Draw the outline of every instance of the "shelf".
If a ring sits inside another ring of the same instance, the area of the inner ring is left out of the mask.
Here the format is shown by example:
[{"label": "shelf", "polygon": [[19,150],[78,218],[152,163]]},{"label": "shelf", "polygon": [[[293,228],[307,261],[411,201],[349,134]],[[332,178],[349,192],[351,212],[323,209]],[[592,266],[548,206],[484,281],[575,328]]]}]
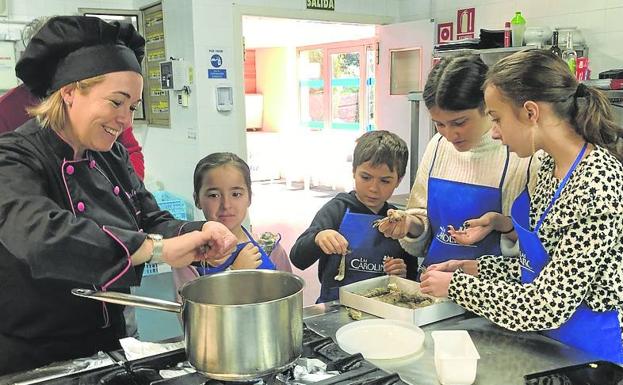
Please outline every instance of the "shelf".
[{"label": "shelf", "polygon": [[466,48],[455,49],[449,50],[442,50],[434,49],[434,56],[438,57],[451,56],[459,54],[470,53],[484,55],[490,54],[494,55],[505,54],[509,54],[527,49],[536,48],[538,47],[535,45],[525,45],[527,46],[515,47],[489,48],[488,49]]}]

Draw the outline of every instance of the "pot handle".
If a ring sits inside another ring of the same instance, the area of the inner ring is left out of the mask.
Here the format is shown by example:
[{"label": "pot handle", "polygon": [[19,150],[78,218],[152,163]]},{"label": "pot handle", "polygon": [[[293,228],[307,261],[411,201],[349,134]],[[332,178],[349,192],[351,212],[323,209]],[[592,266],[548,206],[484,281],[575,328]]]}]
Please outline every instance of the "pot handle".
[{"label": "pot handle", "polygon": [[116,292],[106,292],[80,288],[75,288],[71,290],[72,294],[77,296],[105,302],[151,309],[160,310],[177,313],[181,313],[182,305],[176,302],[165,301],[163,300]]}]

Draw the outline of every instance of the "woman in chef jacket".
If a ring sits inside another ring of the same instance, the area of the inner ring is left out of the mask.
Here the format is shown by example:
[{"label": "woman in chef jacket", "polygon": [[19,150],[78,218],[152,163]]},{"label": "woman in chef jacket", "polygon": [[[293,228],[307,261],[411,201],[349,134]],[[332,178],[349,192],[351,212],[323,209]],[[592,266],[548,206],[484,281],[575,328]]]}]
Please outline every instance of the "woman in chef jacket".
[{"label": "woman in chef jacket", "polygon": [[513,204],[512,217],[521,252],[519,258],[484,256],[459,268],[454,261],[431,266],[422,277],[422,291],[437,296],[446,296],[465,308],[489,319],[501,326],[518,331],[542,331],[547,336],[606,360],[623,363],[622,331],[623,309],[623,182],[622,147],[623,129],[614,123],[608,100],[599,90],[578,83],[565,62],[546,51],[526,50],[504,58],[491,69],[485,84],[485,98],[488,113],[494,121],[493,136],[500,139],[522,158],[528,158],[539,150],[543,150],[541,166],[536,173],[530,173],[531,189],[526,188]]},{"label": "woman in chef jacket", "polygon": [[232,251],[237,239],[222,225],[215,222],[188,222],[175,220],[168,212],[160,211],[152,195],[147,191],[129,163],[127,151],[115,141],[124,128],[131,124],[133,111],[140,101],[143,82],[140,63],[144,52],[144,40],[130,24],[107,23],[97,18],[72,16],[51,18],[32,39],[16,66],[16,72],[33,94],[47,96],[29,112],[35,117],[14,131],[0,136],[0,309],[0,375],[40,366],[55,361],[91,355],[100,350],[119,349],[118,339],[126,335],[122,307],[72,296],[71,289],[76,287],[123,291],[140,284],[143,264],[148,261],[165,262],[175,267],[185,266],[198,259],[205,258],[216,264]]},{"label": "woman in chef jacket", "polygon": [[[423,258],[423,267],[449,260],[472,260],[483,254],[516,254],[513,226],[509,216],[511,204],[525,184],[528,161],[511,154],[501,142],[491,137],[491,120],[485,115],[484,98],[482,88],[488,68],[477,55],[444,58],[430,71],[422,97],[438,132],[428,144],[418,170],[407,206],[407,215],[399,222],[388,222],[378,227],[385,235],[400,240],[402,247],[410,254]],[[457,243],[452,236],[454,230],[469,228],[470,244]]]}]

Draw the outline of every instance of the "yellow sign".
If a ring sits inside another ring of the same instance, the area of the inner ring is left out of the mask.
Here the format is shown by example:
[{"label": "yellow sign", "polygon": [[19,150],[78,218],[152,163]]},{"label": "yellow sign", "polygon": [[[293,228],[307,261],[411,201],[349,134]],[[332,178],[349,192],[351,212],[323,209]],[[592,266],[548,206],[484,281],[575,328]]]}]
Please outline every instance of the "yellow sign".
[{"label": "yellow sign", "polygon": [[306,0],[306,5],[307,9],[312,9],[327,10],[334,11],[335,9],[335,0]]}]

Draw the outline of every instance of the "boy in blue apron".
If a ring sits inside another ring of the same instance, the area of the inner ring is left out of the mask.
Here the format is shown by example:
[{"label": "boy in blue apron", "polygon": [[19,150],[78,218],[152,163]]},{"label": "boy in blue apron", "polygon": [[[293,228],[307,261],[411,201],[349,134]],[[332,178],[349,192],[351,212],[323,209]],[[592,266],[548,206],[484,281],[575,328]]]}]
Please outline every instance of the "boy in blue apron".
[{"label": "boy in blue apron", "polygon": [[622,327],[623,311],[623,261],[623,212],[621,205],[623,198],[623,152],[616,141],[623,136],[623,130],[612,121],[607,100],[599,90],[578,83],[563,61],[545,51],[527,50],[512,55],[502,60],[491,69],[486,83],[485,96],[488,112],[495,124],[494,136],[499,138],[521,157],[529,157],[538,150],[546,151],[534,182],[518,197],[512,208],[512,217],[521,252],[518,258],[483,256],[466,270],[452,268],[452,262],[431,266],[422,277],[422,291],[437,296],[447,296],[462,306],[506,328],[521,331],[540,331],[546,336],[586,352],[593,357],[623,363]]},{"label": "boy in blue apron", "polygon": [[[321,303],[338,299],[339,286],[387,274],[408,277],[416,271],[412,259],[402,248],[397,240],[386,237],[373,226],[375,221],[388,216],[388,210],[396,208],[386,202],[392,195],[405,173],[408,156],[408,149],[405,142],[396,135],[387,131],[372,131],[361,136],[357,141],[353,158],[353,171],[355,190],[348,193],[340,193],[320,209],[309,228],[298,238],[291,250],[290,257],[293,264],[300,269],[306,269],[319,260],[318,274],[321,285],[321,292],[317,302]],[[343,274],[338,274],[342,259],[344,267]]]},{"label": "boy in blue apron", "polygon": [[[407,252],[423,258],[422,267],[450,260],[473,260],[483,254],[517,254],[515,239],[511,233],[513,228],[509,216],[512,203],[525,184],[525,172],[529,161],[520,159],[509,151],[500,141],[491,138],[492,123],[485,113],[483,92],[481,88],[488,68],[477,55],[445,58],[430,71],[423,93],[424,101],[438,132],[429,143],[419,167],[407,207],[408,216],[401,222],[384,224],[378,228],[388,236],[398,239]],[[454,230],[463,230],[473,222],[473,226],[468,232],[472,237],[468,244],[457,242],[453,235]]]},{"label": "boy in blue apron", "polygon": [[276,269],[291,272],[291,268],[286,252],[280,244],[280,238],[279,234],[265,233],[256,239],[242,224],[247,216],[248,209],[251,203],[251,179],[249,167],[242,159],[233,153],[225,152],[211,154],[199,161],[195,168],[194,177],[194,195],[196,206],[203,211],[206,220],[219,222],[226,226],[238,239],[237,249],[216,266],[212,266],[195,262],[190,266],[173,270],[176,287],[180,287],[186,282],[199,276],[216,273],[229,269]]}]

